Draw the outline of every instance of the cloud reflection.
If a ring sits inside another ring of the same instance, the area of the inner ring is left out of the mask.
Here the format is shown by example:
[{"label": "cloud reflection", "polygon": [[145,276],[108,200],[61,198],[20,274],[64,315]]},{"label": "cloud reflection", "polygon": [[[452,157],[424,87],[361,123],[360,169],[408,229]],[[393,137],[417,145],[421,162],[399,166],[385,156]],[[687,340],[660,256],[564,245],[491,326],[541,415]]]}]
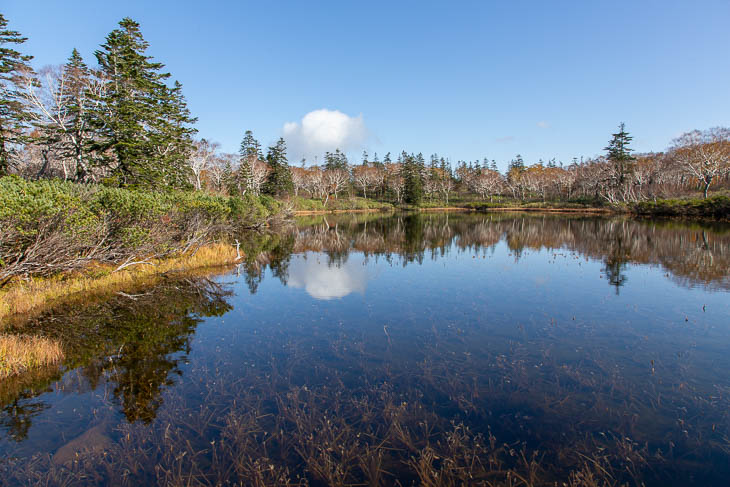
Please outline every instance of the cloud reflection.
[{"label": "cloud reflection", "polygon": [[292,287],[304,289],[311,297],[321,300],[329,300],[343,297],[355,292],[364,293],[368,276],[366,268],[363,264],[361,259],[351,256],[346,262],[335,264],[329,264],[326,256],[315,254],[311,254],[307,256],[298,256],[292,260],[289,269],[289,278],[287,284]]}]

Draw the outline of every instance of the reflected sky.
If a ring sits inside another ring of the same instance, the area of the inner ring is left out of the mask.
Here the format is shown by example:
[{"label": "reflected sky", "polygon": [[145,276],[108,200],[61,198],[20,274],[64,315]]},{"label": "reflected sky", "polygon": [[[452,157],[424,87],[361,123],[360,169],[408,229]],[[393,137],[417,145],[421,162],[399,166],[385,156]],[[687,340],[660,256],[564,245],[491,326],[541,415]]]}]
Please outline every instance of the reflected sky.
[{"label": "reflected sky", "polygon": [[308,255],[297,255],[292,257],[289,267],[288,285],[295,288],[304,289],[309,296],[318,300],[329,300],[344,297],[353,293],[365,293],[368,277],[368,270],[361,255],[353,255],[344,262],[333,264],[328,261],[326,254],[314,253]]}]

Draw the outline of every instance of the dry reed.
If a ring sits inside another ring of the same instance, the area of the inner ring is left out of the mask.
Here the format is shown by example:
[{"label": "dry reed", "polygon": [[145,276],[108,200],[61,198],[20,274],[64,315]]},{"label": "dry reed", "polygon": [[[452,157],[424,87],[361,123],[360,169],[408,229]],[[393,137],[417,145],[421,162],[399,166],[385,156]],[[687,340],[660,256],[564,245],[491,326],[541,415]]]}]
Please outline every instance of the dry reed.
[{"label": "dry reed", "polygon": [[58,363],[64,356],[60,342],[58,341],[38,336],[16,335],[0,335],[0,380],[23,372],[32,369]]},{"label": "dry reed", "polygon": [[194,269],[229,265],[235,263],[237,257],[235,247],[227,244],[218,243],[200,247],[197,251],[160,260],[150,260],[145,264],[125,268],[115,273],[116,265],[94,265],[82,272],[61,275],[51,278],[42,278],[25,281],[19,280],[8,286],[7,290],[0,292],[0,320],[17,315],[35,314],[49,308],[62,301],[72,301],[76,298],[85,299],[92,295],[115,292],[131,285],[152,284],[164,273],[187,271]]}]

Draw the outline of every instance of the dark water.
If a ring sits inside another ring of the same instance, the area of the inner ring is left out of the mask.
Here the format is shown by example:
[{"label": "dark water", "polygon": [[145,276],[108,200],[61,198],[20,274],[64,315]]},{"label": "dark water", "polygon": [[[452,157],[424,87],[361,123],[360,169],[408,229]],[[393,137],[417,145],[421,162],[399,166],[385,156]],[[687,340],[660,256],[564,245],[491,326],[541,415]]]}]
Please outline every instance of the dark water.
[{"label": "dark water", "polygon": [[61,369],[42,370],[0,385],[0,484],[243,485],[729,485],[730,462],[730,226],[598,218],[524,215],[427,214],[391,217],[369,215],[305,218],[276,234],[251,236],[245,243],[247,262],[219,276],[171,277],[154,289],[141,289],[35,319],[25,330],[62,338],[67,357]]}]

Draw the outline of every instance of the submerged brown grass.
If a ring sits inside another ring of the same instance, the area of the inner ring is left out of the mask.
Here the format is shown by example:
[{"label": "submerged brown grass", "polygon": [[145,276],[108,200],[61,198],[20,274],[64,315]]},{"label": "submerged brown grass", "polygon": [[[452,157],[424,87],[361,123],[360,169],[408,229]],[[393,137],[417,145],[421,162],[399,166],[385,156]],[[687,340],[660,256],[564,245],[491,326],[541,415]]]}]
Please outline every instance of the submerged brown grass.
[{"label": "submerged brown grass", "polygon": [[58,363],[64,356],[60,342],[45,337],[21,335],[0,335],[0,380],[33,369]]},{"label": "submerged brown grass", "polygon": [[9,285],[7,289],[0,292],[0,323],[3,319],[18,315],[35,314],[51,307],[58,302],[87,298],[91,295],[101,294],[118,291],[132,285],[151,284],[163,274],[173,272],[178,272],[201,268],[221,266],[235,263],[237,256],[235,247],[227,244],[217,243],[198,248],[197,251],[159,260],[151,259],[142,264],[129,267],[116,271],[117,265],[94,265],[79,273],[61,275],[53,278],[33,279],[26,281],[19,280]]}]

